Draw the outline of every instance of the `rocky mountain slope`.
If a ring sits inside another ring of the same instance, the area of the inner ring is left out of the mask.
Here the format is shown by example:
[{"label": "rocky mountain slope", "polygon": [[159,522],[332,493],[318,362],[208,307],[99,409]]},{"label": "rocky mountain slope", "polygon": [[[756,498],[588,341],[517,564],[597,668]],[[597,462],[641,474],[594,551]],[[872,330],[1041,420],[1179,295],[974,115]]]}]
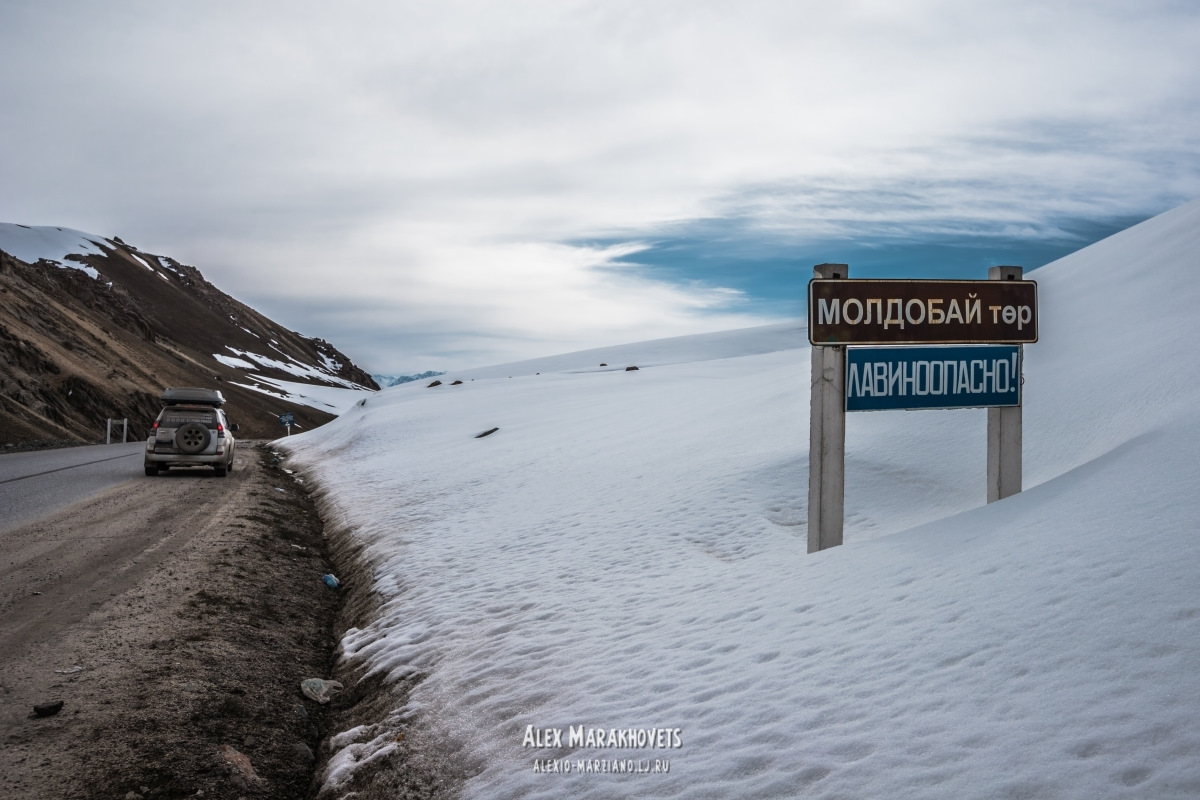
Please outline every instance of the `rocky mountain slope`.
[{"label": "rocky mountain slope", "polygon": [[280,434],[278,414],[292,412],[301,431],[332,419],[328,411],[293,402],[295,385],[353,390],[378,389],[373,379],[330,343],[290,331],[216,288],[196,269],[169,258],[145,253],[115,237],[110,239],[67,229],[0,224],[0,444],[10,448],[37,444],[103,441],[106,418],[129,418],[131,438],[143,438],[160,407],[157,398],[167,386],[201,386],[221,389],[227,398],[230,418],[240,424],[242,438],[274,438]]}]

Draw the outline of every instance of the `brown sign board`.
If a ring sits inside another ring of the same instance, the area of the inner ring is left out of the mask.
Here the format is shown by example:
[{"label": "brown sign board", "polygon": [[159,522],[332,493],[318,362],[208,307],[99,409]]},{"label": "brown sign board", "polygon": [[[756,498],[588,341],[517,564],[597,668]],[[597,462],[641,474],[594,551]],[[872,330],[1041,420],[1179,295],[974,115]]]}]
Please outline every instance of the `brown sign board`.
[{"label": "brown sign board", "polygon": [[815,279],[808,284],[808,319],[809,339],[812,345],[967,344],[1019,344],[1036,342],[1038,338],[1037,294],[1035,281],[997,280],[955,281],[951,280]]}]

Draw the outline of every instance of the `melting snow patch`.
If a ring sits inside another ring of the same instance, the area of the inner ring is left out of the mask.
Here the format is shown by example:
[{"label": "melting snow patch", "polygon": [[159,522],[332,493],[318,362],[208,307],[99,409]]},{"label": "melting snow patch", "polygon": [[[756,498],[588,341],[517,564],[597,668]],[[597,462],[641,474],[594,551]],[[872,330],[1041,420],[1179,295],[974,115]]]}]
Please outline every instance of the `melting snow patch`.
[{"label": "melting snow patch", "polygon": [[[248,389],[254,391],[274,397],[282,399],[290,399],[285,392],[260,385],[254,384],[248,384],[233,382],[229,382],[233,385]],[[265,382],[265,379],[252,375],[252,379]]]},{"label": "melting snow patch", "polygon": [[325,368],[332,373],[337,373],[342,368],[342,364],[338,361],[329,357],[325,353],[320,353],[319,356]]},{"label": "melting snow patch", "polygon": [[352,407],[363,397],[376,394],[376,392],[351,384],[346,388],[335,386],[326,386],[268,378],[260,375],[252,375],[249,377],[263,385],[234,384],[249,389],[285,399],[299,405],[303,405],[333,414],[339,414]]},{"label": "melting snow patch", "polygon": [[331,748],[335,750],[326,767],[325,782],[329,786],[338,790],[351,780],[356,770],[380,758],[387,756],[398,749],[394,733],[384,731],[365,743],[357,740],[375,732],[375,727],[359,726],[330,738]]},{"label": "melting snow patch", "polygon": [[357,384],[329,373],[312,365],[306,365],[281,352],[288,361],[283,361],[226,345],[226,349],[243,359],[252,361],[264,368],[274,369],[290,374],[299,378],[309,378],[336,384],[347,389],[362,389]]},{"label": "melting snow patch", "polygon": [[219,354],[213,354],[214,359],[227,366],[242,369],[255,369],[256,365],[244,360]]}]

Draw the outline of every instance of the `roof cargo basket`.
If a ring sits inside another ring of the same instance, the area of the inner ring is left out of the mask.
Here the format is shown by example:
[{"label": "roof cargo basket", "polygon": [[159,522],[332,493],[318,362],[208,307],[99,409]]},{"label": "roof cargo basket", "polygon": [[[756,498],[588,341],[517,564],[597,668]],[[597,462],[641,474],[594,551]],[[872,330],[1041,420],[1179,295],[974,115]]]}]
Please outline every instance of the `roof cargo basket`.
[{"label": "roof cargo basket", "polygon": [[200,388],[180,387],[165,389],[160,399],[165,405],[186,404],[197,404],[208,405],[220,408],[226,401],[220,390],[215,390]]}]

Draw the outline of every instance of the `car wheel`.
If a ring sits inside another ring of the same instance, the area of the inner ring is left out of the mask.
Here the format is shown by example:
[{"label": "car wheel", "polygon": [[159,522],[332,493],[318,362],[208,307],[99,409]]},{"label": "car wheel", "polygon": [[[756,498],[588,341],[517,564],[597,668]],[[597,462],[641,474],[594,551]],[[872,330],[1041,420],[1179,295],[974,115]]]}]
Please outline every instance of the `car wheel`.
[{"label": "car wheel", "polygon": [[158,466],[145,465],[145,476],[157,476],[159,471]]},{"label": "car wheel", "polygon": [[214,466],[214,472],[216,477],[225,477],[227,474],[227,469],[225,465]]},{"label": "car wheel", "polygon": [[191,422],[183,425],[177,429],[174,439],[176,447],[182,453],[192,455],[205,451],[211,441],[211,433],[205,425],[197,422]]}]

